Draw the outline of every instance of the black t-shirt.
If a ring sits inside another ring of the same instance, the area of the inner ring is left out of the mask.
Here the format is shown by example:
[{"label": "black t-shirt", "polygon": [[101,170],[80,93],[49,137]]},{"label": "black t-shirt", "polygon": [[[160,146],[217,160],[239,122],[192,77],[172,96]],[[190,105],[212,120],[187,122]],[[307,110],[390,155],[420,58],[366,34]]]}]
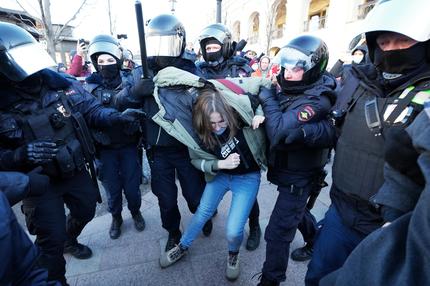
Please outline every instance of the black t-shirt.
[{"label": "black t-shirt", "polygon": [[223,134],[219,135],[215,135],[217,140],[219,144],[214,148],[213,153],[218,159],[223,160],[227,158],[230,154],[237,153],[240,155],[240,162],[239,166],[234,169],[222,169],[221,171],[225,173],[234,175],[237,174],[243,174],[253,172],[261,170],[260,169],[254,158],[252,153],[248,146],[243,133],[243,129],[239,129],[236,135],[232,139],[228,140],[229,134],[228,128]]}]

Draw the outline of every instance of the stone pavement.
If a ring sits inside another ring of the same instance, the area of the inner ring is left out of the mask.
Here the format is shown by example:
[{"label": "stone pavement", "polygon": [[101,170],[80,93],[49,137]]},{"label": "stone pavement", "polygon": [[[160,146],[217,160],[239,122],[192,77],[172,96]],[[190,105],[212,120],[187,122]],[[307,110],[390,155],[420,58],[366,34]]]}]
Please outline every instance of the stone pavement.
[{"label": "stone pavement", "polygon": [[[100,215],[91,221],[86,227],[80,237],[80,242],[87,244],[93,249],[93,258],[86,260],[79,260],[69,255],[65,255],[67,266],[67,279],[71,286],[96,285],[148,285],[152,286],[185,285],[195,286],[204,285],[257,285],[258,279],[254,275],[260,272],[265,258],[265,243],[263,238],[259,248],[251,252],[247,251],[243,246],[240,253],[241,274],[238,280],[234,282],[228,282],[224,276],[227,256],[227,244],[225,238],[224,228],[231,197],[229,192],[225,197],[218,208],[218,214],[214,219],[213,231],[210,237],[199,236],[195,241],[186,256],[174,265],[166,269],[160,269],[159,261],[160,250],[164,248],[167,233],[161,226],[158,203],[157,199],[149,190],[149,186],[145,186],[146,190],[142,197],[142,213],[146,221],[146,229],[142,232],[136,232],[130,215],[125,206],[123,213],[124,221],[120,238],[116,240],[111,240],[108,235],[111,218],[109,214]],[[258,199],[260,206],[260,220],[263,232],[267,224],[277,196],[276,186],[268,183],[263,173]],[[304,285],[304,277],[307,267],[307,263],[290,261],[287,273],[287,280],[281,285]],[[322,218],[330,202],[327,187],[322,191],[312,212],[318,220]],[[191,217],[183,197],[179,196],[179,203],[182,216],[182,230],[187,225]],[[302,235],[298,232],[292,244],[291,250],[303,245]],[[327,179],[331,184],[331,173]],[[331,171],[331,164],[325,168]],[[247,237],[248,229],[246,228],[245,242]]]}]

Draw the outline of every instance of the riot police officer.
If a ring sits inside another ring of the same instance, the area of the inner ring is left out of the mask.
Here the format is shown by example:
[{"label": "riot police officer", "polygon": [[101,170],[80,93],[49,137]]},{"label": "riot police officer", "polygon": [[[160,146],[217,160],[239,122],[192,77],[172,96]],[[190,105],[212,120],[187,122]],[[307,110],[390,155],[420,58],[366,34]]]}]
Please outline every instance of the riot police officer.
[{"label": "riot police officer", "polygon": [[[112,222],[109,233],[111,239],[116,239],[121,235],[122,215],[122,190],[124,193],[137,231],[143,231],[145,227],[145,222],[140,210],[141,203],[140,180],[141,176],[138,151],[138,147],[140,136],[139,130],[127,130],[119,126],[115,128],[105,128],[91,131],[98,150],[99,164],[99,177],[107,193],[108,201],[108,209],[112,216]],[[86,89],[94,95],[103,106],[115,108],[119,111],[123,111],[127,108],[143,106],[140,102],[144,92],[152,94],[154,83],[150,80],[140,80],[140,78],[134,78],[132,72],[123,70],[123,54],[119,42],[110,35],[96,35],[89,44],[89,55],[94,66],[97,71],[86,79]]]},{"label": "riot police officer", "polygon": [[[166,252],[178,244],[181,237],[180,224],[180,214],[177,203],[177,187],[175,181],[175,174],[177,174],[181,187],[183,196],[187,202],[189,210],[193,213],[197,210],[205,185],[203,173],[196,169],[191,163],[187,147],[171,136],[152,120],[148,118],[145,122],[147,153],[151,171],[151,189],[158,199],[163,229],[167,230],[169,234],[165,249]],[[173,66],[195,74],[196,68],[189,54],[185,52],[186,36],[184,26],[174,15],[160,15],[149,21],[146,33],[146,40],[148,60],[148,65],[154,74],[166,67]],[[144,110],[149,118],[153,118],[158,113],[159,109],[154,97],[145,97]],[[160,88],[159,93],[170,93],[173,97],[178,92],[187,92],[179,87],[177,88]],[[203,230],[204,235],[209,236],[212,230],[212,221],[208,220]]]},{"label": "riot police officer", "polygon": [[311,244],[316,231],[316,222],[307,205],[309,197],[320,191],[322,179],[325,175],[323,169],[327,159],[328,148],[334,141],[335,134],[327,118],[335,96],[336,81],[331,75],[325,72],[328,60],[328,49],[326,45],[321,39],[311,36],[299,36],[288,43],[278,54],[281,70],[277,78],[281,91],[275,95],[272,90],[263,89],[259,96],[266,118],[266,131],[270,142],[268,180],[278,186],[279,194],[265,233],[266,247],[266,259],[263,266],[260,285],[277,285],[286,278],[285,273],[287,268],[289,248],[299,225],[305,240]]},{"label": "riot police officer", "polygon": [[[47,190],[42,196],[29,196],[22,202],[29,233],[37,235],[36,244],[41,248],[41,254],[38,259],[38,264],[49,270],[49,280],[57,280],[66,285],[64,251],[82,259],[89,258],[92,254],[91,249],[77,242],[77,237],[88,222],[93,218],[98,192],[95,182],[91,178],[86,169],[91,169],[93,148],[86,123],[94,127],[122,125],[135,122],[135,115],[130,110],[122,114],[112,109],[105,109],[75,81],[71,82],[47,67],[55,65],[50,57],[28,32],[18,26],[6,23],[0,23],[0,81],[2,88],[2,99],[0,105],[0,170],[26,172],[39,166],[43,167],[43,173],[51,179]],[[71,211],[66,221],[64,203]]]},{"label": "riot police officer", "polygon": [[201,51],[204,61],[198,62],[197,67],[205,79],[211,79],[233,77],[249,77],[253,71],[246,59],[233,55],[234,53],[236,43],[232,41],[232,37],[231,33],[225,25],[217,23],[218,24],[212,24],[203,29],[200,34],[199,40]]},{"label": "riot police officer", "polygon": [[[344,86],[339,95],[336,105],[337,113],[344,116],[338,120],[341,131],[337,144],[333,167],[333,183],[331,191],[332,204],[325,216],[324,223],[315,243],[313,257],[309,265],[306,280],[306,285],[317,285],[322,277],[342,266],[348,256],[359,243],[369,234],[383,225],[384,221],[379,208],[368,201],[383,186],[384,147],[387,133],[396,128],[406,128],[423,107],[423,102],[427,99],[430,80],[429,35],[427,25],[413,26],[410,17],[428,19],[424,7],[428,7],[428,2],[424,0],[411,1],[407,6],[400,0],[391,0],[378,3],[364,21],[363,29],[365,33],[370,59],[373,65],[363,65],[353,66],[349,76],[345,79]],[[392,21],[395,14],[396,20]]]},{"label": "riot police officer", "polygon": [[[232,36],[230,31],[225,25],[217,23],[218,24],[212,24],[203,29],[199,37],[199,41],[202,54],[205,61],[197,64],[199,70],[206,79],[220,79],[228,77],[249,77],[253,71],[249,66],[246,60],[237,56],[233,56],[235,43],[232,42]],[[249,234],[246,245],[246,249],[251,251],[256,249],[259,246],[261,234],[261,229],[259,223],[259,207],[257,199],[256,199],[249,216]]]}]

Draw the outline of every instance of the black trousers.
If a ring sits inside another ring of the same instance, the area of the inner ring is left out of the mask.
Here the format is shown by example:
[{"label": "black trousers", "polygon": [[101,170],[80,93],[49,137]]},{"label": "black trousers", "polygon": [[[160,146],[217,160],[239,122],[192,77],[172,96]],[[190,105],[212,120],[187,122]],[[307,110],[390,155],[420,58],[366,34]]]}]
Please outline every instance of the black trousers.
[{"label": "black trousers", "polygon": [[[77,238],[87,223],[94,217],[97,197],[96,192],[96,188],[89,175],[86,171],[81,171],[71,178],[65,179],[59,179],[51,178],[50,186],[47,192],[41,196],[35,197],[30,197],[23,200],[22,209],[26,217],[26,223],[30,233],[37,236],[35,243],[41,248],[41,255],[38,260],[38,264],[42,267],[48,269],[49,275],[49,280],[57,280],[65,284],[65,261],[63,256],[64,244],[67,240],[72,242],[76,242]],[[64,204],[69,208],[70,212],[66,220]]]},{"label": "black trousers", "polygon": [[278,186],[279,194],[267,227],[265,232],[266,248],[266,259],[263,266],[263,275],[270,280],[280,282],[285,281],[286,277],[286,272],[288,264],[290,244],[293,240],[299,224],[306,242],[313,240],[316,230],[316,225],[315,220],[312,215],[306,207],[308,198],[314,187],[311,180],[307,182],[302,182],[303,187],[297,192],[289,187]]},{"label": "black trousers", "polygon": [[195,214],[205,187],[204,174],[193,166],[189,157],[188,148],[180,147],[153,147],[147,150],[148,159],[151,170],[151,184],[152,192],[157,196],[159,204],[162,223],[163,228],[172,233],[179,231],[180,221],[181,217],[177,203],[178,189],[175,180],[177,174],[183,195],[191,212]]}]

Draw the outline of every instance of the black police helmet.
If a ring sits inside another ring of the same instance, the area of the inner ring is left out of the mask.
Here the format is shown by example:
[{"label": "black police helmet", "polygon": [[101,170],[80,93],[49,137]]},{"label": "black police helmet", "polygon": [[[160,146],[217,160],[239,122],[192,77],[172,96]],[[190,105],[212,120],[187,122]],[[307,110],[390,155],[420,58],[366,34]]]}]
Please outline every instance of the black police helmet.
[{"label": "black police helmet", "polygon": [[122,49],[118,40],[111,36],[102,34],[94,37],[90,42],[88,49],[88,53],[91,59],[93,66],[98,70],[97,58],[101,54],[108,54],[115,58],[117,62],[117,66],[121,69],[123,61],[123,56]]},{"label": "black police helmet", "polygon": [[221,44],[222,48],[222,55],[225,60],[231,57],[233,52],[232,47],[232,35],[228,28],[225,25],[218,23],[212,24],[203,29],[200,34],[199,39],[202,55],[206,62],[208,61],[206,51],[206,46],[209,41],[215,39]]},{"label": "black police helmet", "polygon": [[25,79],[29,76],[45,68],[52,67],[56,65],[53,60],[42,46],[34,39],[32,35],[19,26],[10,23],[0,22],[0,73],[5,77],[12,81],[19,82]]},{"label": "black police helmet", "polygon": [[280,63],[281,69],[280,77],[281,75],[283,77],[284,68],[292,68],[297,67],[302,68],[304,72],[302,82],[305,85],[313,83],[323,75],[327,66],[329,58],[329,54],[327,46],[323,40],[314,36],[304,35],[293,39],[285,46],[280,50],[276,57],[276,62]]},{"label": "black police helmet", "polygon": [[146,41],[147,57],[181,57],[184,53],[186,42],[186,35],[184,26],[174,15],[162,14],[150,20],[147,26],[146,35]]}]

